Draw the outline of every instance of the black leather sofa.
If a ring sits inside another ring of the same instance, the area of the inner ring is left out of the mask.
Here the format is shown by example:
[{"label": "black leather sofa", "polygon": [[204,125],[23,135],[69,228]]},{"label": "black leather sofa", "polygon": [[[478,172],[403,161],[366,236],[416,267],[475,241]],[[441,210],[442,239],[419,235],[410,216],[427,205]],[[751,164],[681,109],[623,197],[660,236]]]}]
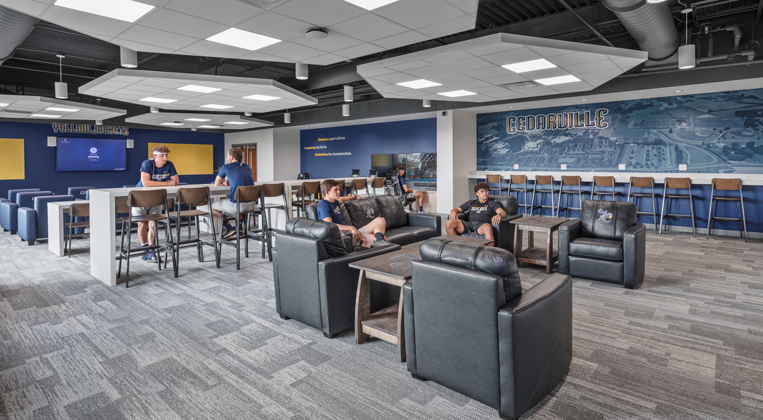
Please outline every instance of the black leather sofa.
[{"label": "black leather sofa", "polygon": [[[302,218],[288,220],[284,233],[276,232],[278,248],[274,258],[274,280],[277,312],[284,319],[293,319],[323,331],[324,336],[331,338],[344,331],[354,327],[354,312],[359,271],[347,266],[353,262],[401,249],[399,245],[389,245],[349,253],[336,224]],[[399,288],[379,282],[372,282],[372,311],[378,311],[397,302],[399,298]]]},{"label": "black leather sofa", "polygon": [[635,204],[628,202],[602,201],[585,200],[582,205],[581,218],[566,222],[560,226],[558,248],[559,248],[558,271],[571,276],[620,284],[629,289],[638,289],[644,280],[645,266],[646,228],[642,223],[637,223],[637,210]]},{"label": "black leather sofa", "polygon": [[[497,224],[493,224],[492,227],[495,241],[494,246],[513,252],[515,225],[509,222],[522,217],[522,215],[517,214],[518,210],[517,200],[514,196],[508,195],[490,195],[488,200],[498,201],[508,216],[504,218]],[[484,236],[474,232],[461,234],[461,236],[480,238],[484,238]],[[459,220],[469,221],[468,213],[458,213]]]},{"label": "black leather sofa", "polygon": [[424,242],[420,247],[421,261],[412,261],[412,279],[403,285],[405,345],[408,369],[414,378],[431,380],[498,410],[501,418],[517,418],[546,397],[566,377],[572,358],[572,282],[569,276],[554,274],[522,293],[516,260],[511,253],[500,248],[468,245],[437,238]]}]

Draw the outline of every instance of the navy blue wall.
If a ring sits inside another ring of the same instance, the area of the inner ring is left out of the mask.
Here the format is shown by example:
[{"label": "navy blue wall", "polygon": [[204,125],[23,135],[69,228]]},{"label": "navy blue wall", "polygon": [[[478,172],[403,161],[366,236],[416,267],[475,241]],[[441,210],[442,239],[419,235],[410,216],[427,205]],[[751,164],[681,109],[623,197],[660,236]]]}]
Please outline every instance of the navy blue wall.
[{"label": "navy blue wall", "polygon": [[[361,175],[366,176],[371,168],[371,154],[413,153],[436,153],[437,147],[436,118],[384,123],[345,126],[300,131],[301,172],[307,172],[312,179],[351,176],[351,169],[361,169]],[[340,156],[316,156],[316,153],[348,153],[352,155]],[[344,136],[345,140],[319,141],[317,139],[330,139]],[[325,149],[311,149],[311,147],[325,147]]]},{"label": "navy blue wall", "polygon": [[[52,191],[56,194],[65,194],[69,186],[86,186],[93,185],[99,188],[113,188],[131,184],[135,185],[139,180],[140,165],[148,157],[148,142],[167,144],[171,150],[171,143],[194,144],[212,144],[214,148],[214,167],[225,164],[224,134],[157,130],[129,129],[129,136],[75,134],[69,133],[55,134],[50,123],[34,123],[0,122],[0,138],[17,138],[24,139],[25,157],[25,180],[0,180],[0,196],[7,197],[7,189],[20,188],[39,188]],[[56,148],[47,147],[47,136],[61,137],[134,139],[134,149],[127,149],[127,171],[74,172],[56,172]],[[215,175],[180,175],[181,182],[186,182],[190,184],[214,182]],[[172,160],[171,152],[168,159]]]}]

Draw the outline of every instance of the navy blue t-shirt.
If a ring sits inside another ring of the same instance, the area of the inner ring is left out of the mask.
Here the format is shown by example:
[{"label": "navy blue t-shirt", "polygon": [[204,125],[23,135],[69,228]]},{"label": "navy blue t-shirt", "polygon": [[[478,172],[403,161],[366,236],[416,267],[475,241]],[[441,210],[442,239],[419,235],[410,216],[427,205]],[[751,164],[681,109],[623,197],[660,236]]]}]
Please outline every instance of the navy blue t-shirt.
[{"label": "navy blue t-shirt", "polygon": [[[170,180],[173,176],[178,175],[173,163],[171,161],[167,161],[161,168],[157,168],[153,159],[147,159],[142,164],[140,170],[141,173],[148,173],[151,181],[160,182],[164,182]],[[137,187],[143,187],[141,178],[136,186]]]},{"label": "navy blue t-shirt", "polygon": [[345,223],[338,204],[337,202],[330,202],[324,199],[319,202],[317,206],[318,219],[322,220],[329,217],[330,217],[333,223],[344,225]]},{"label": "navy blue t-shirt", "polygon": [[497,209],[502,209],[502,206],[497,201],[489,200],[485,203],[481,203],[478,198],[474,200],[468,201],[460,206],[461,210],[468,213],[469,221],[474,224],[486,223],[490,223],[492,218],[497,214]]},{"label": "navy blue t-shirt", "polygon": [[251,168],[247,165],[240,162],[232,162],[222,166],[218,174],[219,177],[228,179],[230,186],[230,191],[229,200],[234,203],[236,202],[234,198],[236,190],[239,186],[250,186],[254,185]]},{"label": "navy blue t-shirt", "polygon": [[404,176],[398,176],[398,178],[399,184],[403,192],[405,192],[405,188],[404,187],[406,184],[406,180]]}]

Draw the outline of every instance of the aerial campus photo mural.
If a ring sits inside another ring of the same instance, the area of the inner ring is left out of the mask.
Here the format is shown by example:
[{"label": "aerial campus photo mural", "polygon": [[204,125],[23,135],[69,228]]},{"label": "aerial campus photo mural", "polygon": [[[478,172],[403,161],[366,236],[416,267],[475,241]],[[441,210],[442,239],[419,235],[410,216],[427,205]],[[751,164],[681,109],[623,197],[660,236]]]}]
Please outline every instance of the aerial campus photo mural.
[{"label": "aerial campus photo mural", "polygon": [[763,89],[756,89],[601,103],[484,114],[477,115],[477,171],[511,171],[517,169],[525,171],[558,171],[566,164],[566,171],[618,171],[623,164],[628,172],[677,172],[685,166],[686,172],[723,173],[763,173]]}]

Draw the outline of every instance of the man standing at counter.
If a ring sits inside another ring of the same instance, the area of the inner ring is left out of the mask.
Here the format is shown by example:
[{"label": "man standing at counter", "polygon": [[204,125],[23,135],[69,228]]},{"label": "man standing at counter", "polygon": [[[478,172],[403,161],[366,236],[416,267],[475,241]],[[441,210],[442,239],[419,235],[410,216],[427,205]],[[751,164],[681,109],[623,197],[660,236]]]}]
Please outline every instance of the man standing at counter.
[{"label": "man standing at counter", "polygon": [[[398,181],[400,186],[404,193],[414,193],[419,205],[418,212],[420,213],[424,212],[423,207],[424,193],[420,191],[416,192],[409,187],[408,187],[405,176],[405,165],[400,165],[396,168],[398,172]],[[413,208],[409,204],[409,211],[413,211]]]},{"label": "man standing at counter", "polygon": [[[135,187],[148,187],[175,186],[179,184],[179,177],[173,163],[167,159],[170,151],[165,145],[157,145],[152,150],[152,158],[146,160],[142,163],[140,171],[140,180]],[[156,234],[154,230],[154,225],[146,222],[138,222],[138,235],[141,246],[156,245]],[[133,216],[140,216],[150,214],[161,214],[162,210],[162,206],[154,206],[145,208],[135,207],[131,210]],[[157,262],[157,257],[153,252],[142,257],[144,261]],[[148,236],[146,231],[148,227]]]},{"label": "man standing at counter", "polygon": [[[234,148],[230,148],[226,156],[226,164],[221,168],[215,180],[215,186],[219,186],[230,185],[230,193],[228,199],[217,201],[213,203],[213,212],[216,218],[221,219],[223,213],[232,214],[236,215],[237,207],[235,196],[236,191],[239,186],[254,186],[254,181],[251,169],[249,166],[241,162],[243,158],[243,152],[238,148]],[[227,239],[235,236],[237,230],[226,220],[223,226],[222,238]],[[241,202],[241,212],[251,211],[256,208],[256,202]],[[238,229],[242,229],[243,225],[243,219],[237,223]]]}]

